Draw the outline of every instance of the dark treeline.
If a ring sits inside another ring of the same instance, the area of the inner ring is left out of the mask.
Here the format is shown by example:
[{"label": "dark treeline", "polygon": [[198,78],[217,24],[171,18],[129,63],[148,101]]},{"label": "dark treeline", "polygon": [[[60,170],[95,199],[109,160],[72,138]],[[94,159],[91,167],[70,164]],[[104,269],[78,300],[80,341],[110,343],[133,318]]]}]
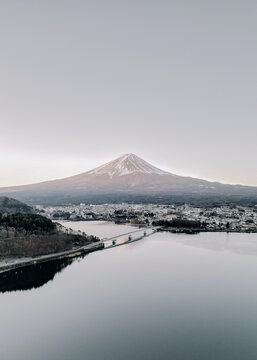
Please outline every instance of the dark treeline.
[{"label": "dark treeline", "polygon": [[203,227],[204,225],[199,221],[198,221],[183,219],[175,218],[177,219],[167,220],[160,220],[152,222],[153,226],[159,226],[175,228],[197,229],[199,229]]},{"label": "dark treeline", "polygon": [[13,228],[18,231],[25,231],[26,233],[37,234],[47,234],[52,233],[56,231],[56,225],[51,220],[44,217],[40,215],[23,213],[7,214],[4,215],[0,213],[0,226],[8,227]]},{"label": "dark treeline", "polygon": [[222,194],[203,194],[181,193],[172,193],[174,194],[167,193],[142,195],[136,194],[124,194],[118,193],[94,195],[88,194],[77,194],[75,192],[68,195],[65,193],[56,191],[55,193],[44,193],[36,195],[33,195],[25,191],[17,193],[17,197],[31,205],[38,205],[36,204],[57,206],[61,205],[78,204],[82,202],[95,204],[114,203],[120,204],[125,202],[133,204],[140,203],[147,204],[151,203],[156,204],[173,204],[178,205],[189,204],[195,206],[203,206],[208,207],[230,205],[255,206],[257,200],[257,196],[256,192],[252,194],[238,195],[226,193]]}]

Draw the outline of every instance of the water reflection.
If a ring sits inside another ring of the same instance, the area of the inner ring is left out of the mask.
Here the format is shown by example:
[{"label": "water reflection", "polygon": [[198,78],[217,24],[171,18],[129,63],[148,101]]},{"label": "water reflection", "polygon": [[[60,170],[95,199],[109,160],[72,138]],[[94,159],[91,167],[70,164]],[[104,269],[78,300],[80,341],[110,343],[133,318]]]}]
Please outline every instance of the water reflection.
[{"label": "water reflection", "polygon": [[[0,294],[1,309],[0,344],[0,360],[33,360],[38,358],[56,360],[121,360],[164,360],[168,359],[183,360],[257,360],[257,313],[256,309],[257,297],[257,288],[255,282],[257,274],[257,262],[255,256],[244,256],[250,252],[256,254],[257,244],[257,234],[250,236],[243,234],[206,233],[197,235],[175,234],[163,232],[133,243],[107,250],[94,252],[83,261],[77,262],[62,271],[72,260],[57,261],[25,269],[17,274],[9,273],[7,278],[0,274],[0,292],[23,290],[41,287],[35,291],[19,291]],[[106,224],[108,232],[111,227]],[[104,225],[100,225],[102,233]]]},{"label": "water reflection", "polygon": [[75,261],[74,257],[73,259],[69,258],[70,259],[64,259],[42,263],[37,265],[33,265],[18,269],[15,269],[5,273],[0,274],[0,293],[23,290],[23,291],[41,287],[48,282],[53,280],[56,274],[60,272],[65,268],[73,263]]},{"label": "water reflection", "polygon": [[257,233],[219,233],[212,232],[208,233],[201,233],[196,235],[186,236],[176,236],[172,238],[183,245],[219,252],[227,252],[236,254],[241,255],[253,256],[257,256]]}]

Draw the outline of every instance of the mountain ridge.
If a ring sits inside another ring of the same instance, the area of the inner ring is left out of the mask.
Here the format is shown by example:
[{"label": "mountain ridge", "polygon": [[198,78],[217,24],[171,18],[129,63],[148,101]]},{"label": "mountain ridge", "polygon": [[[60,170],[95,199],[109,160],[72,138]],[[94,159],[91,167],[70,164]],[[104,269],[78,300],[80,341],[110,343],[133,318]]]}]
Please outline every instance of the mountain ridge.
[{"label": "mountain ridge", "polygon": [[168,195],[196,195],[201,197],[210,195],[233,196],[257,196],[257,187],[225,184],[216,181],[212,182],[196,178],[181,176],[162,170],[133,154],[129,153],[121,156],[107,163],[85,172],[61,179],[42,182],[34,184],[0,188],[0,194],[15,196],[17,199],[25,200],[29,202],[31,198],[37,199],[39,204],[42,198],[60,197],[67,198],[76,196],[77,199],[89,196],[98,196],[115,194],[115,196],[120,195],[140,195],[155,196],[159,194],[163,196]]}]

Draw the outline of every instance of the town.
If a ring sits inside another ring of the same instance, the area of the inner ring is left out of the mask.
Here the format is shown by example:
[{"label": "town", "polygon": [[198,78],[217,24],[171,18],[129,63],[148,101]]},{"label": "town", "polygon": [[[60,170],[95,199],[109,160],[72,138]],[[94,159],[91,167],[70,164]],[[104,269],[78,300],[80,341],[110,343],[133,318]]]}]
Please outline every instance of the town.
[{"label": "town", "polygon": [[160,226],[170,228],[176,227],[178,233],[185,227],[193,227],[201,231],[251,232],[257,232],[257,206],[245,206],[233,205],[205,207],[200,207],[187,204],[181,205],[177,205],[171,204],[167,205],[149,204],[130,204],[126,203],[118,204],[106,204],[98,205],[81,203],[80,205],[58,206],[36,206],[37,211],[43,214],[52,220],[87,221],[111,221],[117,224],[129,224],[139,226]]}]

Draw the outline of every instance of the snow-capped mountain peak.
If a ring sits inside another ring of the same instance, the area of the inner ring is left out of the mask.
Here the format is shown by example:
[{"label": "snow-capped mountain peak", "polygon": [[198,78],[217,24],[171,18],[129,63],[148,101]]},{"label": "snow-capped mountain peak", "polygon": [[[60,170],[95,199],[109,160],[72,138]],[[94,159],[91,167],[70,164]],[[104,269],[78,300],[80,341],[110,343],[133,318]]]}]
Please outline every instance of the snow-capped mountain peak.
[{"label": "snow-capped mountain peak", "polygon": [[64,204],[74,201],[80,202],[85,201],[105,201],[110,202],[135,200],[140,201],[145,200],[150,201],[150,198],[160,201],[165,198],[169,200],[180,196],[183,202],[187,198],[190,200],[198,197],[201,201],[204,197],[208,198],[208,203],[211,197],[221,196],[231,200],[234,195],[236,200],[239,196],[248,199],[252,196],[257,200],[257,187],[229,185],[188,177],[176,175],[159,169],[133,154],[125,154],[116,159],[94,169],[83,173],[62,179],[27,185],[4,188],[0,188],[0,194],[21,200],[39,204],[41,200],[42,203],[51,202],[60,204],[62,200]]},{"label": "snow-capped mountain peak", "polygon": [[92,170],[87,173],[89,175],[97,174],[101,175],[108,174],[111,179],[115,176],[122,176],[135,173],[152,174],[165,175],[169,173],[155,167],[150,164],[137,156],[131,153],[125,154],[119,157],[112,161]]}]

